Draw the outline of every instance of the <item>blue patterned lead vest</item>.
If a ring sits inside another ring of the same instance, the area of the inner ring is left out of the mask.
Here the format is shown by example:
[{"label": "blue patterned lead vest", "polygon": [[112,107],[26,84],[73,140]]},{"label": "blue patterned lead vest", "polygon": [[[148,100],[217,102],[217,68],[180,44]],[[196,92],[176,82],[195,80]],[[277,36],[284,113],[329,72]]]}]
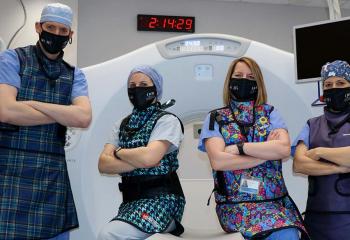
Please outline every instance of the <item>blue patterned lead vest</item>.
[{"label": "blue patterned lead vest", "polygon": [[[216,209],[222,228],[227,232],[241,232],[245,239],[258,239],[267,237],[271,233],[279,229],[294,227],[304,232],[305,230],[302,223],[301,217],[296,206],[289,195],[285,185],[282,173],[282,162],[278,160],[273,161],[268,161],[255,167],[248,169],[225,171],[213,171],[215,189],[215,198],[217,205]],[[211,114],[215,115],[215,120],[218,124],[226,145],[232,145],[241,142],[261,142],[266,141],[270,131],[270,114],[273,110],[273,106],[265,104],[255,107],[254,120],[250,127],[245,127],[245,134],[242,133],[242,128],[237,123],[237,118],[232,114],[237,114],[230,107],[214,110]],[[243,176],[258,180],[263,183],[259,185],[258,194],[253,194],[240,191],[241,180]]]},{"label": "blue patterned lead vest", "polygon": [[[118,215],[112,220],[117,220],[124,221],[136,227],[142,231],[148,233],[164,232],[167,228],[173,219],[179,223],[181,221],[184,209],[185,201],[183,197],[172,194],[161,194],[150,199],[141,199],[129,202],[123,202],[119,208]],[[164,113],[159,108],[152,105],[147,111],[148,117],[142,119],[141,128],[131,135],[129,135],[125,129],[126,128],[120,129],[119,139],[121,148],[135,148],[145,146],[147,145],[156,122]],[[161,160],[159,166],[150,168],[142,168],[136,169],[130,172],[121,174],[123,177],[128,176],[146,176],[165,175],[178,169],[178,160],[177,158],[178,150],[177,150],[165,155]]]},{"label": "blue patterned lead vest", "polygon": [[[41,54],[36,46],[29,46],[16,49],[20,62],[20,70],[19,74],[21,78],[21,86],[18,92],[17,101],[26,101],[30,100],[65,105],[71,104],[71,94],[74,75],[74,68],[71,67],[62,60],[61,61],[57,79],[50,79],[43,70],[43,65],[39,62]],[[17,149],[47,153],[51,153],[64,155],[65,136],[66,128],[58,123],[34,126],[22,126],[18,127],[7,124],[0,123],[0,147],[4,147],[12,149]],[[46,69],[52,74],[56,69]],[[51,62],[47,59],[40,59],[49,63]]]}]

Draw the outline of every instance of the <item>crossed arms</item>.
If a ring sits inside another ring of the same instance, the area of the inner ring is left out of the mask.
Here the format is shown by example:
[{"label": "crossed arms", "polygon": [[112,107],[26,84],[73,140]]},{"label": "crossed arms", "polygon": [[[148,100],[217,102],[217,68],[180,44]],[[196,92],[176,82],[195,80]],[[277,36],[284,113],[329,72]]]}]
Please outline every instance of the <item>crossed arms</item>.
[{"label": "crossed arms", "polygon": [[76,97],[73,101],[72,105],[62,105],[33,101],[17,101],[16,99],[18,91],[15,87],[5,84],[0,84],[0,122],[21,126],[31,126],[54,123],[56,122],[68,127],[74,127],[85,128],[89,126],[92,116],[90,103],[88,97],[84,96]]},{"label": "crossed arms", "polygon": [[[327,175],[334,174],[342,173],[346,173],[350,172],[350,147],[346,147],[330,148],[320,147],[309,150],[302,140],[298,145],[297,145],[293,163],[293,169],[295,172],[313,176]],[[321,161],[319,160],[322,159],[327,160],[327,162]]]},{"label": "crossed arms", "polygon": [[222,170],[220,171],[246,169],[260,165],[268,160],[278,160],[286,158],[290,155],[290,143],[288,134],[285,129],[275,129],[270,133],[266,142],[250,142],[244,143],[244,151],[246,155],[239,155],[239,153],[236,145],[225,146],[225,143],[223,139],[219,137],[213,137],[205,140],[205,145],[211,165],[214,170]]},{"label": "crossed arms", "polygon": [[112,174],[118,174],[131,171],[138,168],[149,168],[154,167],[158,165],[170,146],[170,142],[165,140],[157,140],[149,142],[145,147],[130,148],[128,149],[121,149],[118,153],[118,157],[121,159],[118,159],[114,156],[115,146],[111,144],[106,144],[99,158],[98,168],[101,173]]}]

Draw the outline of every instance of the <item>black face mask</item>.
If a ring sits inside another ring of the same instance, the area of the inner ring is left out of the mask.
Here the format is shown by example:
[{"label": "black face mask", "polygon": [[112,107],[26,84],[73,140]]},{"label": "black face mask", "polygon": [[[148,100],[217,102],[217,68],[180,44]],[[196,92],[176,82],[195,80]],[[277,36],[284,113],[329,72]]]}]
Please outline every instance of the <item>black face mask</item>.
[{"label": "black face mask", "polygon": [[130,102],[134,105],[134,107],[140,110],[143,110],[150,106],[156,97],[157,94],[155,85],[150,87],[138,87],[128,88],[128,94]]},{"label": "black face mask", "polygon": [[244,78],[231,78],[229,85],[230,92],[234,100],[241,101],[247,101],[256,100],[258,92],[258,87],[256,81],[251,80]]},{"label": "black face mask", "polygon": [[62,36],[50,33],[46,31],[42,30],[41,35],[40,33],[39,39],[43,47],[48,53],[52,54],[56,54],[60,52],[65,48],[69,41],[69,35],[65,36]]},{"label": "black face mask", "polygon": [[329,109],[336,111],[340,111],[340,112],[344,111],[350,107],[350,87],[346,87],[348,88],[334,88],[326,90],[324,90],[324,94],[323,95],[324,101]]}]

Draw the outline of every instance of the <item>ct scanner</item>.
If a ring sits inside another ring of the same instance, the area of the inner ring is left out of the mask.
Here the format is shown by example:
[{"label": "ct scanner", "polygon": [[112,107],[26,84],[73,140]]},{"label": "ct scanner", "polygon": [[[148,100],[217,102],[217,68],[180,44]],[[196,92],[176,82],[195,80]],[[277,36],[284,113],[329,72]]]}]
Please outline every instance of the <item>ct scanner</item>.
[{"label": "ct scanner", "polygon": [[[79,229],[71,232],[71,240],[86,240],[95,239],[101,227],[116,215],[121,198],[117,185],[120,177],[100,175],[97,167],[99,155],[111,131],[113,124],[131,112],[132,107],[128,99],[126,87],[126,80],[131,69],[136,65],[147,64],[154,66],[164,76],[164,85],[163,102],[172,98],[176,99],[176,104],[168,110],[176,114],[182,119],[185,126],[185,136],[179,155],[180,167],[178,172],[186,197],[187,203],[183,219],[185,230],[183,237],[187,239],[242,239],[240,235],[231,236],[222,232],[215,213],[215,202],[213,198],[209,207],[205,204],[213,187],[210,165],[206,155],[197,150],[198,134],[201,124],[208,111],[222,106],[222,89],[228,66],[232,60],[244,55],[254,58],[261,67],[267,87],[269,102],[279,110],[287,124],[292,140],[296,136],[308,118],[316,114],[315,110],[311,109],[310,103],[317,97],[317,88],[309,84],[295,85],[294,58],[292,54],[261,43],[229,35],[215,34],[193,34],[168,39],[148,45],[115,59],[83,69],[88,80],[90,97],[93,109],[93,121],[87,130],[68,129],[66,149],[68,168],[80,224]],[[284,176],[290,193],[301,212],[305,209],[307,190],[306,178],[292,174],[292,160],[284,163]],[[176,239],[174,237],[157,234],[149,239]]]}]

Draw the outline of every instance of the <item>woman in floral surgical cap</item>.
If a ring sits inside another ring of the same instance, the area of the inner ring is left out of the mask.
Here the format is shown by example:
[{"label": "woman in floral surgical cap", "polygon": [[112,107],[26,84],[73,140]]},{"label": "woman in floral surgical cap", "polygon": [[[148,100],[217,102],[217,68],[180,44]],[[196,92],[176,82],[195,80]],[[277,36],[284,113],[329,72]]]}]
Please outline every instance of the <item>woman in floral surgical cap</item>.
[{"label": "woman in floral surgical cap", "polygon": [[321,79],[323,82],[323,100],[326,104],[323,115],[308,120],[301,132],[292,145],[292,152],[294,155],[294,171],[308,175],[309,187],[305,218],[305,225],[312,239],[321,240],[328,240],[349,239],[350,233],[350,140],[350,67],[348,63],[340,60],[336,60],[323,66],[321,70]]}]

